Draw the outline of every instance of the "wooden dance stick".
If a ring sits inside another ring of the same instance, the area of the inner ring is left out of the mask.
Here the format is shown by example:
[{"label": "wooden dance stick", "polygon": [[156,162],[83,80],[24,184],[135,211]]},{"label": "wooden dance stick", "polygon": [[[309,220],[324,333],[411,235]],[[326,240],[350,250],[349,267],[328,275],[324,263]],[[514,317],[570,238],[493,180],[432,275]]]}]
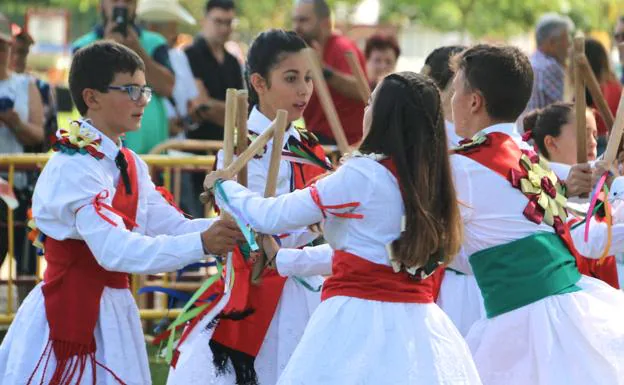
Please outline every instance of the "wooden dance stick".
[{"label": "wooden dance stick", "polygon": [[[225,113],[224,118],[224,137],[222,145],[224,166],[225,168],[233,161],[234,147],[234,141],[235,125],[237,101],[236,97],[237,93],[237,89],[226,89]],[[211,203],[209,196],[210,195],[205,192],[200,195],[200,201],[207,206],[205,208],[205,212],[206,216],[209,216],[211,208],[208,204]]]},{"label": "wooden dance stick", "polygon": [[[587,163],[587,145],[586,141],[587,137],[586,118],[586,108],[585,83],[580,66],[574,62],[575,101],[577,142],[577,163]],[[575,56],[585,55],[584,42],[585,41],[583,36],[578,36],[574,38],[574,48]]]},{"label": "wooden dance stick", "polygon": [[622,93],[619,103],[618,108],[616,113],[614,125],[612,127],[607,145],[605,152],[604,159],[607,163],[608,167],[612,167],[616,161],[617,157],[618,151],[624,130],[624,93]]},{"label": "wooden dance stick", "polygon": [[614,117],[604,96],[601,91],[599,83],[585,55],[576,55],[576,65],[580,67],[580,70],[591,96],[597,108],[605,123],[606,127],[612,127],[614,123]]},{"label": "wooden dance stick", "polygon": [[328,86],[324,78],[323,74],[316,52],[311,47],[304,50],[308,57],[308,60],[310,64],[317,93],[327,119],[340,152],[345,154],[351,151],[341,123],[331,97]]},{"label": "wooden dance stick", "polygon": [[[277,182],[279,173],[285,132],[287,124],[288,114],[286,110],[278,110],[277,112],[276,121],[280,123],[275,128],[273,138],[269,170],[266,181],[265,191],[264,194],[265,198],[272,197],[275,195],[277,187]],[[262,274],[266,265],[266,260],[263,256],[262,258],[257,258],[253,266],[252,271],[251,280],[253,284],[260,284]]]},{"label": "wooden dance stick", "polygon": [[277,124],[274,131],[270,164],[264,196],[267,197],[271,197],[275,195],[277,187],[277,182],[280,166],[284,137],[287,124],[288,114],[286,110],[278,110],[276,118]]},{"label": "wooden dance stick", "polygon": [[[237,94],[237,125],[236,123],[237,130],[236,155],[238,156],[248,148],[248,129],[247,125],[248,113],[248,94],[246,90],[239,90]],[[247,186],[248,180],[247,166],[245,165],[238,174],[237,179],[238,183],[244,186]]]},{"label": "wooden dance stick", "polygon": [[367,77],[362,69],[356,56],[353,51],[347,51],[345,54],[346,59],[350,67],[352,74],[355,78],[357,83],[358,90],[361,95],[363,103],[367,103],[368,102],[371,92]]},{"label": "wooden dance stick", "polygon": [[237,90],[232,88],[226,90],[225,114],[224,121],[223,157],[223,162],[224,168],[230,165],[233,161],[234,149],[234,140],[236,123],[237,97]]},{"label": "wooden dance stick", "polygon": [[[224,168],[233,162],[234,149],[235,122],[236,120],[237,94],[237,90],[230,88],[225,91],[226,93],[224,125],[223,154],[223,162]],[[202,193],[200,196],[200,200],[205,204],[211,203],[208,193]],[[220,215],[225,219],[230,216],[225,212]],[[206,206],[206,211],[208,211],[210,207]]]}]

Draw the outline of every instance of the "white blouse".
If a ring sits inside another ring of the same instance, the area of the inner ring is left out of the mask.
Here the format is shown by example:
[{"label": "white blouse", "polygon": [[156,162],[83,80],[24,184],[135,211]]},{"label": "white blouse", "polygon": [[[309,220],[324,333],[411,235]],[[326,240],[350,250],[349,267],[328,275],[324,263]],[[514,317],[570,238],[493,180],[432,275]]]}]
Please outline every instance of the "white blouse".
[{"label": "white blouse", "polygon": [[[359,206],[355,209],[329,210],[326,219],[313,199],[309,188],[274,198],[265,199],[232,181],[224,181],[223,187],[231,206],[236,210],[245,214],[252,227],[261,233],[272,234],[285,232],[320,222],[324,220],[324,235],[330,246],[307,249],[313,253],[312,258],[330,254],[330,249],[346,251],[378,264],[390,265],[386,246],[399,237],[401,230],[401,219],[404,214],[403,203],[397,180],[384,166],[373,160],[363,157],[353,157],[348,160],[334,173],[318,181],[316,185],[321,202],[324,206],[358,202]],[[332,215],[331,212],[348,212],[363,215],[363,219],[343,218]],[[219,204],[225,208],[221,199],[217,197]]]},{"label": "white blouse", "polygon": [[131,232],[126,229],[121,218],[105,209],[101,213],[117,223],[114,227],[99,216],[92,203],[95,197],[104,191],[108,191],[108,197],[102,201],[111,206],[120,174],[114,160],[119,150],[119,146],[87,122],[82,123],[81,132],[90,131],[102,138],[100,150],[105,156],[99,160],[90,155],[70,155],[61,152],[55,153],[45,167],[36,184],[33,199],[33,215],[36,225],[44,234],[58,240],[71,239],[85,240],[98,262],[107,270],[143,274],[172,271],[202,259],[204,255],[200,233],[212,225],[213,219],[188,220],[163,198],[152,183],[146,163],[133,153],[138,173],[139,200],[136,218],[137,227]]}]

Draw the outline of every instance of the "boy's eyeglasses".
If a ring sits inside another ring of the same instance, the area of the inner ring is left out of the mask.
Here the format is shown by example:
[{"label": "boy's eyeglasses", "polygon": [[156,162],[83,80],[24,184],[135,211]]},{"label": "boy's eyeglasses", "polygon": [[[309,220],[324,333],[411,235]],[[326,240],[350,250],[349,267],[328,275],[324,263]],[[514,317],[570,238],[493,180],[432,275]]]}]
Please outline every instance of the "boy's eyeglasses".
[{"label": "boy's eyeglasses", "polygon": [[147,86],[128,85],[124,86],[108,86],[107,88],[110,90],[114,90],[125,91],[128,95],[132,101],[138,101],[143,96],[146,100],[147,103],[151,100],[153,91],[151,87]]}]

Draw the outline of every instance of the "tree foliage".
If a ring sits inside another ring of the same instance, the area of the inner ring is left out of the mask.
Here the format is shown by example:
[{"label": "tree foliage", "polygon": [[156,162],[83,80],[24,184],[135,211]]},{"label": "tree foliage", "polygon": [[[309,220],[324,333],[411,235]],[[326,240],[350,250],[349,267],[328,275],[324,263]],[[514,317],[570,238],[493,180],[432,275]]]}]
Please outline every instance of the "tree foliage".
[{"label": "tree foliage", "polygon": [[539,17],[545,12],[556,12],[568,15],[575,22],[576,26],[585,31],[596,29],[608,30],[612,27],[618,15],[618,9],[624,9],[624,0],[616,0],[506,0],[394,0],[382,2],[383,20],[390,23],[417,22],[439,30],[448,31],[465,31],[475,38],[490,37],[508,37],[513,35],[530,31]]},{"label": "tree foliage", "polygon": [[[557,12],[569,15],[582,30],[598,29],[607,30],[611,28],[621,9],[624,13],[624,0],[432,0],[380,0],[382,7],[382,22],[402,24],[409,22],[415,22],[444,31],[463,31],[476,38],[489,37],[503,38],[530,31],[541,14],[548,12]],[[263,30],[268,28],[291,27],[290,18],[294,0],[236,0],[239,19],[238,30],[245,38]],[[99,17],[98,9],[100,0],[1,0],[0,11],[7,14],[13,21],[21,24],[26,10],[31,7],[53,7],[69,9],[72,14],[72,33],[74,37],[85,32]],[[179,0],[198,20],[202,18],[206,0]],[[352,7],[359,0],[330,0],[329,3],[334,6],[340,2]]]}]

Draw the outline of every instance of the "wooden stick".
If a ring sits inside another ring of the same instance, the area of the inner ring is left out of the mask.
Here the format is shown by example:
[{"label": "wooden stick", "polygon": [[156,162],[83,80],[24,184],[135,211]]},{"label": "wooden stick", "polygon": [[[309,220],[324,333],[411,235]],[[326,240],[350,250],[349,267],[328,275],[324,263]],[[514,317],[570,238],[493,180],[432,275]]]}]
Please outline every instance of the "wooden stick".
[{"label": "wooden stick", "polygon": [[[278,110],[276,118],[277,125],[274,132],[269,170],[269,171],[267,176],[264,197],[272,197],[276,194],[278,176],[280,168],[284,137],[285,132],[288,122],[288,113],[284,110]],[[251,282],[258,285],[261,281],[261,277],[266,265],[266,258],[262,257],[258,257],[255,262],[252,269]]]},{"label": "wooden stick", "polygon": [[580,67],[581,73],[595,105],[600,113],[605,123],[606,127],[612,127],[614,122],[614,117],[602,92],[598,81],[585,55],[578,55],[576,58],[576,65]]},{"label": "wooden stick", "polygon": [[[232,163],[234,151],[234,144],[235,126],[237,102],[237,90],[230,88],[226,90],[225,114],[224,119],[223,159],[223,164],[225,168]],[[200,195],[200,201],[207,206],[210,202],[209,195],[205,192]],[[206,206],[204,210],[206,215],[211,207],[210,207]],[[223,213],[223,217],[227,217],[227,213]]]},{"label": "wooden stick", "polygon": [[224,168],[232,163],[234,151],[234,140],[236,119],[237,99],[237,89],[229,88],[226,92],[225,111],[224,128],[223,151],[223,162]]},{"label": "wooden stick", "polygon": [[616,162],[617,156],[618,151],[624,130],[624,93],[622,93],[619,103],[618,108],[616,113],[614,125],[612,127],[611,131],[605,152],[604,159],[610,167]]},{"label": "wooden stick", "polygon": [[275,121],[277,122],[274,133],[272,147],[269,170],[266,183],[264,197],[271,197],[275,195],[277,187],[277,182],[280,166],[281,156],[283,145],[284,136],[287,124],[288,114],[286,110],[278,110]]},{"label": "wooden stick", "polygon": [[228,167],[224,168],[228,178],[230,178],[237,174],[268,142],[273,137],[274,131],[278,126],[279,122],[275,119],[268,128],[249,145],[247,149],[238,156]]},{"label": "wooden stick", "polygon": [[357,84],[359,93],[361,94],[362,100],[365,104],[368,102],[371,92],[369,83],[367,78],[354,52],[352,51],[347,51],[345,54],[348,63],[351,69],[352,74],[356,79]]},{"label": "wooden stick", "polygon": [[334,105],[326,82],[324,78],[316,52],[311,47],[304,50],[308,57],[308,60],[310,64],[317,93],[327,119],[340,152],[344,154],[350,152],[350,148],[341,123]]},{"label": "wooden stick", "polygon": [[[586,110],[585,84],[580,67],[581,66],[574,64],[575,90],[575,102],[577,133],[577,163],[587,163],[587,145]],[[574,38],[574,45],[575,55],[585,55],[584,36],[578,36]]]},{"label": "wooden stick", "polygon": [[[238,103],[237,110],[237,131],[236,154],[238,156],[248,148],[248,129],[247,125],[248,113],[248,94],[246,90],[239,90],[237,94],[237,99]],[[237,180],[240,185],[247,186],[248,178],[247,167],[245,166],[238,174]]]}]

